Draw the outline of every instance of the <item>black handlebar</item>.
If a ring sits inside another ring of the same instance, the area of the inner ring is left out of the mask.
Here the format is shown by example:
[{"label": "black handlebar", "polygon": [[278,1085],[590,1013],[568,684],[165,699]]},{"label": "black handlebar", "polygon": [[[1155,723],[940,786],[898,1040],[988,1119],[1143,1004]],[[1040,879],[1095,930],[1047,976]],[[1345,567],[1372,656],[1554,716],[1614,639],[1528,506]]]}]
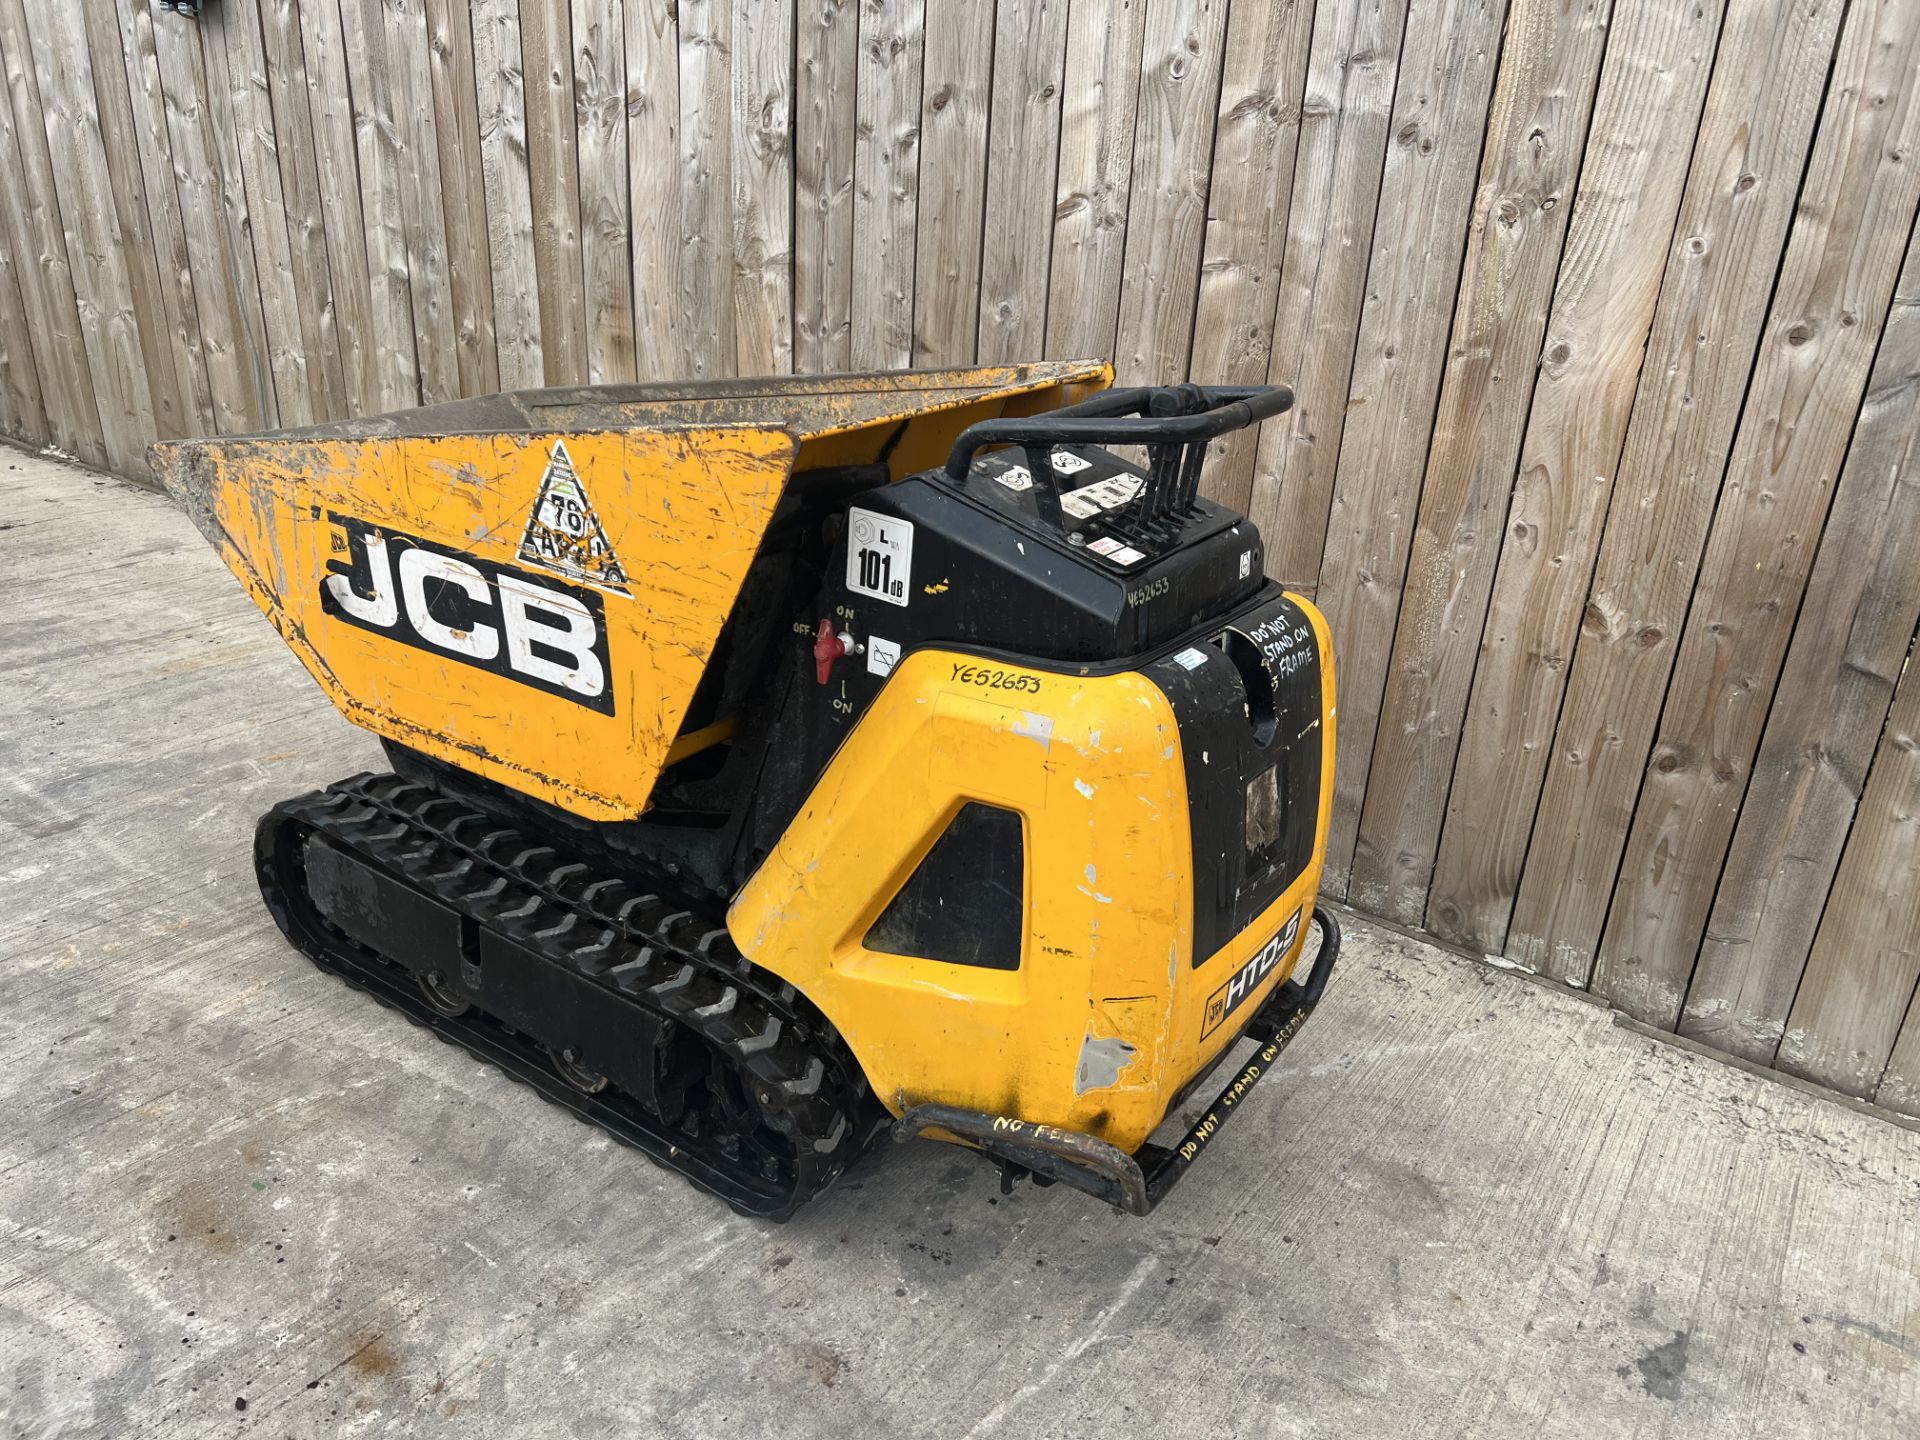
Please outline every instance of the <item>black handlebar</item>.
[{"label": "black handlebar", "polygon": [[1051,452],[1061,445],[1142,445],[1149,451],[1149,473],[1137,497],[1112,521],[1112,528],[1146,537],[1165,534],[1194,508],[1207,442],[1284,412],[1293,405],[1293,392],[1284,386],[1210,386],[1182,385],[1108,390],[1078,404],[1030,417],[990,419],[970,426],[955,440],[945,470],[955,482],[965,482],[978,451],[990,446],[1015,445],[1026,451],[1040,517],[1056,530],[1064,530],[1058,481],[1051,464]]},{"label": "black handlebar", "polygon": [[1181,385],[1166,387],[1137,387],[1105,391],[1082,403],[1030,417],[991,419],[969,426],[955,441],[946,467],[950,478],[964,480],[977,450],[1002,444],[1050,448],[1062,444],[1182,444],[1213,439],[1282,413],[1292,406],[1294,394],[1285,386],[1238,387]]}]

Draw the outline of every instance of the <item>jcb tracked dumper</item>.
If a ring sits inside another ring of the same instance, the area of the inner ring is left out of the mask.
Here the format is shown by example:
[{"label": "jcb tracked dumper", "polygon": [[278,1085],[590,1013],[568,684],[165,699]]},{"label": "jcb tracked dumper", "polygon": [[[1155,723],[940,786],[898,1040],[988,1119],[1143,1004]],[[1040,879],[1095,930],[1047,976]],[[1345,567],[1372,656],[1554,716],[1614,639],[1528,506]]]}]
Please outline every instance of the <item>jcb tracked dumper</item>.
[{"label": "jcb tracked dumper", "polygon": [[[1291,1037],[1326,984],[1338,932],[1314,907],[1332,787],[1334,685],[1326,624],[1313,608],[1267,581],[1255,527],[1197,494],[1208,441],[1286,409],[1283,389],[1110,390],[1104,365],[1047,364],[971,371],[554,390],[492,397],[294,432],[156,446],[157,470],[337,707],[383,739],[394,773],[359,776],[277,806],[259,823],[257,873],[274,919],[315,962],[749,1213],[782,1218],[829,1184],[884,1125],[978,1148],[1012,1177],[1065,1181],[1136,1214],[1151,1210]],[[1198,1124],[1172,1147],[1148,1138],[1244,1035],[1261,1043]],[[1320,940],[1307,978],[1291,979],[1317,918]]]}]

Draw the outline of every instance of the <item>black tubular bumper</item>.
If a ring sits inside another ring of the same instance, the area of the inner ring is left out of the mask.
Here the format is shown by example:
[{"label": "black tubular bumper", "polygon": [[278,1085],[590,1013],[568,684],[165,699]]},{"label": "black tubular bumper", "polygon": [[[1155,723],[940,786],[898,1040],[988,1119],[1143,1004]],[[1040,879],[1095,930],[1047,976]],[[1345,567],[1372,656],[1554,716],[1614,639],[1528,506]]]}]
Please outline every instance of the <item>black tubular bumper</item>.
[{"label": "black tubular bumper", "polygon": [[1321,998],[1340,953],[1340,926],[1324,908],[1312,912],[1321,929],[1321,945],[1305,981],[1288,980],[1269,997],[1242,1035],[1261,1044],[1178,1143],[1168,1148],[1149,1143],[1132,1155],[1103,1140],[1075,1131],[938,1104],[920,1105],[906,1112],[893,1126],[894,1139],[903,1142],[930,1130],[941,1131],[1047,1180],[1068,1184],[1136,1216],[1148,1215],[1183,1176],[1289,1044]]}]

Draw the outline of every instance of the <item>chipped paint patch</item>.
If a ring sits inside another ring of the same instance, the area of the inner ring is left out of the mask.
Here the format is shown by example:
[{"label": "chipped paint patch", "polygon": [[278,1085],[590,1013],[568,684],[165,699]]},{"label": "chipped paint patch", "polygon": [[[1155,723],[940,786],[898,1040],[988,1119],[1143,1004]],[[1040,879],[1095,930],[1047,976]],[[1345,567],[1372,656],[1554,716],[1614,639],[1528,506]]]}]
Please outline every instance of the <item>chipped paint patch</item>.
[{"label": "chipped paint patch", "polygon": [[1095,795],[1096,787],[1077,777],[1074,782],[1075,788],[1083,798],[1091,799]]},{"label": "chipped paint patch", "polygon": [[1012,733],[1036,741],[1045,750],[1050,749],[1054,726],[1053,716],[1023,710],[1021,721],[1012,726]]},{"label": "chipped paint patch", "polygon": [[1114,1037],[1096,1037],[1090,1029],[1084,1037],[1075,1079],[1076,1094],[1084,1095],[1091,1090],[1109,1088],[1117,1084],[1121,1072],[1136,1056],[1137,1048],[1127,1041]]}]

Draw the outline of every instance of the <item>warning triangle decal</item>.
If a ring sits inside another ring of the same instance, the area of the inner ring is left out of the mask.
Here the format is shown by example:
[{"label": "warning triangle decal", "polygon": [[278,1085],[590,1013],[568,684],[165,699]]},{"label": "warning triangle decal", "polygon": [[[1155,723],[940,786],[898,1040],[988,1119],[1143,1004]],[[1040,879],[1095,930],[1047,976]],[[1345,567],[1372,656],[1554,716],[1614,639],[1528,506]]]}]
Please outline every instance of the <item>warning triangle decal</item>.
[{"label": "warning triangle decal", "polygon": [[625,592],[627,578],[601,525],[563,442],[555,441],[519,552],[521,560],[576,580]]}]

